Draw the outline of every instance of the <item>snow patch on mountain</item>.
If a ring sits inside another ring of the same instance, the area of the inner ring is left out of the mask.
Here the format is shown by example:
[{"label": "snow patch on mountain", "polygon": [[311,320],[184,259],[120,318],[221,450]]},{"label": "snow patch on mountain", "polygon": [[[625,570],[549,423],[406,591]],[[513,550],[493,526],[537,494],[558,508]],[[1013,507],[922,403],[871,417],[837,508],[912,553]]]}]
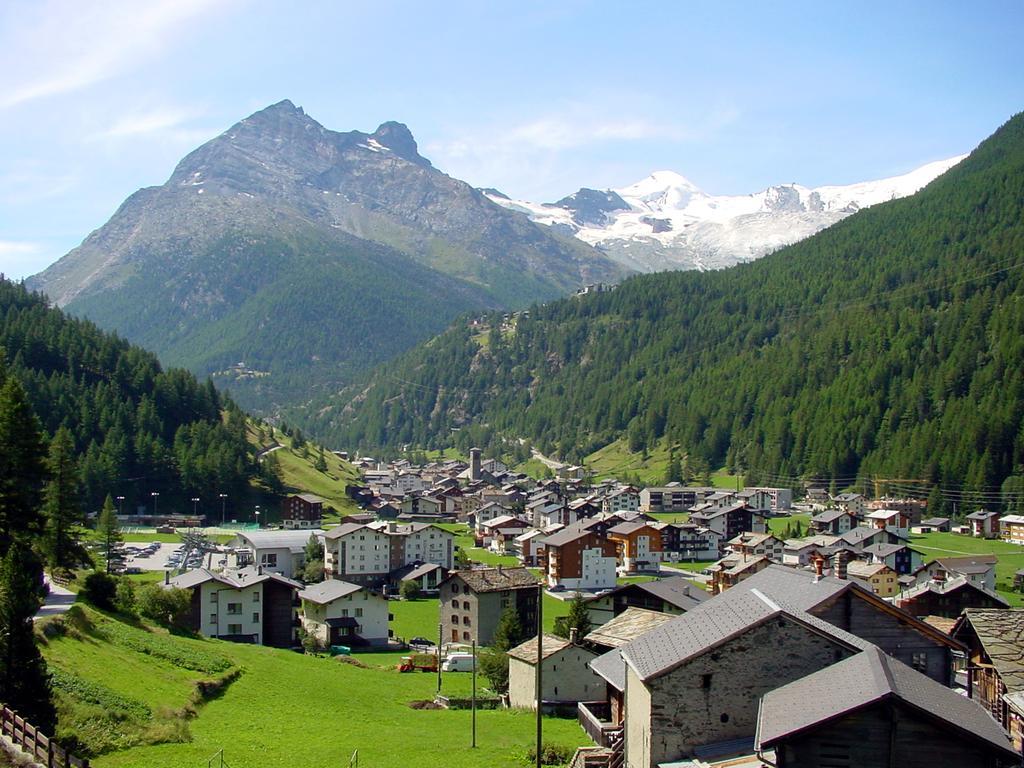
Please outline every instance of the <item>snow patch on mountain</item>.
[{"label": "snow patch on mountain", "polygon": [[961,156],[930,163],[901,176],[840,186],[834,185],[809,188],[798,184],[778,185],[750,195],[709,195],[677,172],[661,170],[625,188],[600,192],[584,189],[551,205],[511,199],[492,190],[482,190],[495,204],[524,214],[537,223],[557,228],[596,247],[630,269],[646,272],[674,269],[715,269],[754,259],[809,236],[866,207],[913,194],[966,157]]}]

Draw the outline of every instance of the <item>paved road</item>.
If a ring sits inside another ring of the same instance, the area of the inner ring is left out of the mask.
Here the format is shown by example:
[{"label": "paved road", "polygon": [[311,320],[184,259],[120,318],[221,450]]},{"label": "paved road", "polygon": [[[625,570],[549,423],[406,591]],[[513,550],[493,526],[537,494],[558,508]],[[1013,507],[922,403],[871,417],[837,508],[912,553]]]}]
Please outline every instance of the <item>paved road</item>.
[{"label": "paved road", "polygon": [[541,453],[537,449],[533,448],[531,450],[532,457],[538,460],[551,469],[556,471],[564,467],[568,466],[567,464],[551,459]]},{"label": "paved road", "polygon": [[43,605],[37,613],[35,619],[46,618],[44,617],[65,613],[75,601],[76,597],[75,593],[61,586],[51,582],[46,575],[46,582],[49,587],[50,591]]}]

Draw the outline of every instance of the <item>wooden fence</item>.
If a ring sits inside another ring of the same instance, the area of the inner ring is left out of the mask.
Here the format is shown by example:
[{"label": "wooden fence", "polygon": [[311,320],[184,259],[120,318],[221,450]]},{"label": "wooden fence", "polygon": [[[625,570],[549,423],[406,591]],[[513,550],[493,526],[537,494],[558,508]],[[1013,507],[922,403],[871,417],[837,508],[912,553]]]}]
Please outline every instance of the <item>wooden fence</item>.
[{"label": "wooden fence", "polygon": [[89,768],[89,761],[76,757],[50,738],[4,705],[0,710],[0,732],[29,755],[37,762],[49,768]]}]

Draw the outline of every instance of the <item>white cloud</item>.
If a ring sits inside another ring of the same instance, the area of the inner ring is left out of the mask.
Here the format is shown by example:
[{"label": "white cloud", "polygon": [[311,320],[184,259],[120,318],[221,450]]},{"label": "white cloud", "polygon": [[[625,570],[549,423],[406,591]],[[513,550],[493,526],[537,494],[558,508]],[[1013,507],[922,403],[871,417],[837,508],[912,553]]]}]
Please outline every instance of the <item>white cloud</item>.
[{"label": "white cloud", "polygon": [[157,138],[181,144],[194,145],[207,141],[220,131],[213,129],[190,128],[186,124],[198,116],[198,112],[177,108],[163,107],[147,111],[136,112],[118,117],[113,123],[89,135],[88,139],[92,141],[116,141],[140,138]]},{"label": "white cloud", "polygon": [[0,20],[0,61],[0,110],[38,99],[77,90],[116,76],[163,51],[171,40],[199,17],[225,5],[221,0],[149,0],[145,2],[51,0],[35,4],[17,4],[17,9],[9,7]]},{"label": "white cloud", "polygon": [[41,246],[37,243],[0,240],[0,257],[19,256],[36,254],[41,250]]},{"label": "white cloud", "polygon": [[[655,108],[647,110],[640,96],[631,99],[606,98],[606,104],[624,103],[630,106],[620,110],[577,103],[567,105],[559,111],[509,125],[492,124],[460,127],[458,135],[425,142],[425,153],[443,170],[479,186],[495,186],[509,193],[532,197],[567,193],[582,184],[595,184],[593,177],[575,178],[573,174],[586,164],[591,148],[602,147],[600,156],[609,157],[607,145],[647,143],[662,145],[702,142],[737,120],[740,112],[731,106],[717,106],[697,118],[672,120],[643,117],[644,111],[657,112]],[[615,111],[640,116],[623,117]]]}]

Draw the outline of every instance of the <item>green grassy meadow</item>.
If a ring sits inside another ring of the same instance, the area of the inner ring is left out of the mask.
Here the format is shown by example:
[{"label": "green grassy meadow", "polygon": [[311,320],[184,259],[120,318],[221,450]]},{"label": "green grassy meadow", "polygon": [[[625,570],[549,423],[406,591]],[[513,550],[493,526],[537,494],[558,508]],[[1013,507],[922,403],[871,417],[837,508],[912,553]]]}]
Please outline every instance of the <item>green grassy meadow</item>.
[{"label": "green grassy meadow", "polygon": [[922,553],[927,561],[944,556],[951,557],[966,556],[978,554],[992,554],[998,558],[996,565],[996,589],[1013,606],[1024,606],[1024,595],[1012,589],[1014,573],[1024,567],[1024,548],[998,539],[989,540],[951,533],[936,533],[911,536],[911,546]]},{"label": "green grassy meadow", "polygon": [[[534,715],[512,711],[479,711],[477,749],[470,748],[470,711],[412,710],[409,703],[432,699],[438,683],[434,674],[396,672],[387,654],[367,654],[356,657],[366,668],[328,658],[213,640],[177,637],[145,625],[132,626],[85,608],[88,625],[47,639],[42,651],[62,681],[58,689],[65,739],[73,726],[80,739],[109,749],[91,761],[98,768],[195,768],[223,748],[225,763],[233,768],[282,768],[345,765],[356,749],[361,764],[389,768],[499,768],[525,766],[525,753],[533,741]],[[589,742],[575,720],[545,718],[545,739],[571,748]],[[459,696],[470,693],[471,674],[445,673],[441,691]],[[423,601],[406,615],[410,628],[426,621],[426,605],[433,604],[435,622],[437,601]],[[197,695],[197,682],[229,679],[238,677],[207,698]]]},{"label": "green grassy meadow", "polygon": [[[625,475],[638,477],[641,482],[648,485],[659,485],[664,482],[670,458],[670,445],[663,441],[659,442],[656,448],[645,456],[629,451],[628,444],[624,439],[620,439],[587,456],[583,462],[597,480],[613,477],[621,479]],[[711,473],[711,483],[713,487],[731,490],[744,488],[743,477],[730,474],[723,468]]]},{"label": "green grassy meadow", "polygon": [[[247,435],[251,444],[260,448],[269,447],[275,441],[283,447],[272,452],[279,464],[285,488],[287,493],[309,492],[322,497],[329,505],[342,514],[348,514],[360,511],[356,503],[345,494],[345,485],[358,481],[358,470],[351,464],[342,460],[329,451],[323,451],[327,470],[322,472],[316,469],[315,464],[318,454],[318,446],[308,442],[306,452],[294,448],[291,438],[278,431],[265,426],[262,440],[255,425],[250,422],[247,428]],[[339,514],[326,516],[325,522],[337,521]]]}]

